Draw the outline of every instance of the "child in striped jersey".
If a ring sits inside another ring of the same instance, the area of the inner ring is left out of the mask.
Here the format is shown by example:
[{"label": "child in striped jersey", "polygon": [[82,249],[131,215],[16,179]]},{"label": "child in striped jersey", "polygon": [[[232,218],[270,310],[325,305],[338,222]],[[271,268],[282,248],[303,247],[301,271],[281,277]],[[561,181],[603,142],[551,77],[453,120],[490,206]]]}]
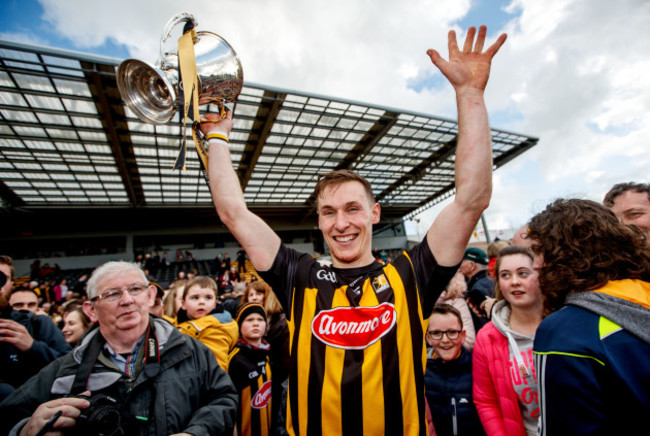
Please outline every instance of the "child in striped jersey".
[{"label": "child in striped jersey", "polygon": [[267,329],[267,316],[262,304],[251,302],[243,305],[239,310],[237,320],[239,327],[239,341],[229,357],[228,372],[240,396],[237,414],[237,436],[266,436],[270,434],[272,416],[271,411],[271,372],[269,358],[270,345],[263,339]]}]

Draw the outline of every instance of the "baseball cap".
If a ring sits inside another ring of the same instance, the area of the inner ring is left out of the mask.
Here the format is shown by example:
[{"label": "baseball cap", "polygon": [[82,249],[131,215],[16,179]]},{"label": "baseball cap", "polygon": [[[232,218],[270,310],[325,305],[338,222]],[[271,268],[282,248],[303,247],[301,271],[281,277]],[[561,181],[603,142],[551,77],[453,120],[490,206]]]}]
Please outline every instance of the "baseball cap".
[{"label": "baseball cap", "polygon": [[487,265],[488,263],[488,259],[487,255],[485,251],[477,247],[468,247],[465,251],[463,258],[480,264]]}]

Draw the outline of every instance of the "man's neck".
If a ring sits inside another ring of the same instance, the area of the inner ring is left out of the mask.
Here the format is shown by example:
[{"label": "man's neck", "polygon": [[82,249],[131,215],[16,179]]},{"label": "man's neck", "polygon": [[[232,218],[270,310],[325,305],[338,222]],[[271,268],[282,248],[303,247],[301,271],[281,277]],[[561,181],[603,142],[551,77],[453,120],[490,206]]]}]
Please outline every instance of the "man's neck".
[{"label": "man's neck", "polygon": [[141,338],[142,338],[146,331],[146,327],[143,329],[135,329],[128,331],[124,331],[120,332],[120,337],[108,335],[101,331],[101,325],[99,330],[106,341],[115,352],[119,354],[130,353]]},{"label": "man's neck", "polygon": [[332,266],[336,268],[343,269],[349,269],[363,267],[370,265],[375,262],[375,258],[370,254],[368,255],[349,263],[339,260],[333,257],[332,260]]}]

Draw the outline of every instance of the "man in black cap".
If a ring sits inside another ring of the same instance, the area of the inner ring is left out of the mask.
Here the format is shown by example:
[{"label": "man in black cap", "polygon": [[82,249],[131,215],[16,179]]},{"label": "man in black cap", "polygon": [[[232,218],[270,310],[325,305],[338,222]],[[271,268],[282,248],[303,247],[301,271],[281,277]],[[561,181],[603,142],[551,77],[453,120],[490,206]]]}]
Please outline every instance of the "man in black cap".
[{"label": "man in black cap", "polygon": [[[467,284],[466,296],[469,304],[478,309],[486,298],[494,298],[494,282],[489,275],[487,270],[488,260],[487,252],[477,247],[468,247],[465,251],[459,270],[465,277]],[[472,317],[477,331],[490,320],[485,316],[479,316],[472,310]]]},{"label": "man in black cap", "polygon": [[459,270],[465,277],[467,282],[468,293],[475,290],[487,297],[494,297],[494,282],[487,273],[488,258],[486,252],[477,247],[468,247],[465,252]]}]

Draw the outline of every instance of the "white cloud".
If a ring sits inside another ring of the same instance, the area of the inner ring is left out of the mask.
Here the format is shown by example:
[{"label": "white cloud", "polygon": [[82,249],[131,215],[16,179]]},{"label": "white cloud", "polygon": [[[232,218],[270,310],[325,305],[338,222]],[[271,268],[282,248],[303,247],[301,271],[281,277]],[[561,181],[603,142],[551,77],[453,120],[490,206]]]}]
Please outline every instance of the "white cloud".
[{"label": "white cloud", "polygon": [[647,169],[650,162],[647,151],[650,138],[649,122],[650,88],[643,77],[648,68],[649,38],[639,38],[650,19],[650,3],[639,1],[608,2],[583,0],[546,2],[520,0],[519,4],[523,12],[519,20],[510,23],[511,31],[505,50],[497,56],[491,85],[510,97],[510,101],[497,96],[499,108],[513,106],[523,117],[510,128],[541,137],[538,146],[517,160],[521,162],[532,161],[539,163],[539,171],[523,174],[514,163],[498,171],[495,177],[495,191],[488,215],[491,222],[503,223],[505,216],[520,216],[519,209],[530,213],[541,210],[534,204],[563,196],[579,195],[599,201],[612,184],[627,180],[648,181]]},{"label": "white cloud", "polygon": [[[185,2],[183,7],[197,18],[199,30],[211,30],[223,36],[236,50],[242,61],[246,81],[389,106],[436,110],[424,103],[431,96],[414,94],[407,89],[408,79],[399,67],[407,65],[412,72],[434,69],[424,51],[431,47],[446,49],[446,34],[452,22],[465,14],[470,1],[415,1],[396,8],[396,3],[385,0],[370,2],[351,2],[343,0],[301,2],[294,0],[267,2],[244,0],[236,2],[216,2],[194,1]],[[157,58],[159,37],[166,21],[178,11],[178,2],[168,0],[148,1],[115,0],[110,2],[71,0],[66,1],[42,0],[46,19],[61,33],[83,48],[101,44],[109,37],[118,43],[126,44],[132,56],[152,62]],[[414,105],[410,102],[414,99],[420,101]]]},{"label": "white cloud", "polygon": [[[646,78],[650,65],[650,38],[645,37],[650,19],[650,3],[645,0],[514,0],[506,10],[519,12],[502,30],[509,34],[508,41],[495,58],[486,95],[489,111],[518,115],[505,125],[494,126],[540,137],[538,146],[496,172],[493,200],[486,214],[489,224],[500,227],[509,224],[517,226],[558,196],[580,195],[599,201],[612,184],[626,180],[648,181],[650,130],[650,87]],[[265,2],[251,0],[225,1],[184,1],[183,8],[197,17],[200,30],[212,30],[230,41],[242,60],[246,81],[455,118],[454,91],[448,86],[416,92],[408,87],[410,78],[427,78],[434,69],[424,51],[435,47],[446,57],[447,30],[468,12],[470,0],[426,0],[398,3],[386,0],[352,2],[347,0],[316,1],[280,0]],[[171,0],[147,1],[42,0],[46,19],[59,33],[73,40],[81,48],[92,48],[109,38],[127,45],[133,57],[153,61],[157,57],[160,34],[167,20],[179,11],[180,3]]]},{"label": "white cloud", "polygon": [[30,33],[24,32],[0,32],[0,39],[35,45],[46,45],[46,41],[38,36]]}]

